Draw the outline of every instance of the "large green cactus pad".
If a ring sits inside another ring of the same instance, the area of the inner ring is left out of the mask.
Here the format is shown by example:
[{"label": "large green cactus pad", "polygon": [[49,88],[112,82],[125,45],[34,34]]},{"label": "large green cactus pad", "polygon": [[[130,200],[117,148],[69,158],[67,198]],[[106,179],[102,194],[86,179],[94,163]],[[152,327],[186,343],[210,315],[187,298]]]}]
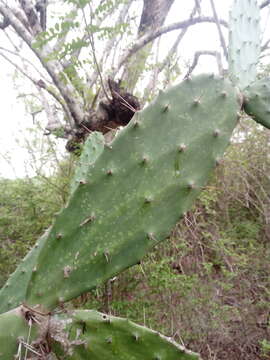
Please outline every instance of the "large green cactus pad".
[{"label": "large green cactus pad", "polygon": [[263,125],[270,130],[270,78],[263,78],[265,79],[258,80],[253,83],[245,89],[244,94],[244,109],[248,115],[249,115],[257,122]]},{"label": "large green cactus pad", "polygon": [[229,74],[234,84],[235,84],[242,90],[256,79],[257,70],[257,65],[260,54],[260,46],[261,42],[260,35],[260,14],[259,7],[256,0],[235,0],[232,9],[230,13],[229,26]]},{"label": "large green cactus pad", "polygon": [[[16,270],[11,276],[4,288],[0,292],[0,313],[7,311],[13,307],[18,306],[26,297],[26,290],[33,271],[36,269],[37,259],[42,248],[46,240],[49,231],[49,228],[40,238],[35,245],[22,261]],[[79,166],[76,168],[74,176],[71,182],[70,191],[72,194],[87,175],[96,160],[102,152],[104,147],[104,139],[101,133],[93,132],[87,139],[83,150],[79,160]],[[32,271],[28,270],[32,268]]]},{"label": "large green cactus pad", "polygon": [[[151,359],[156,360],[199,360],[199,356],[187,350],[170,339],[143,326],[140,326],[126,319],[110,316],[95,311],[79,310],[74,312],[71,316],[65,315],[62,321],[66,324],[64,333],[69,337],[67,339],[65,335],[55,337],[59,340],[58,345],[54,342],[53,348],[59,359],[84,360],[88,359],[95,360],[147,360]],[[65,352],[61,343],[61,336],[66,349]],[[72,347],[72,342],[78,343]],[[68,356],[67,352],[73,355]],[[68,341],[71,345],[67,346]],[[59,323],[62,320],[58,319]]]},{"label": "large green cactus pad", "polygon": [[38,303],[50,308],[69,300],[109,279],[126,268],[137,263],[152,247],[169,236],[171,229],[183,214],[189,209],[207,181],[212,171],[223,155],[237,121],[237,114],[240,108],[237,93],[229,81],[209,75],[203,75],[190,79],[160,95],[155,102],[142,111],[135,114],[134,118],[126,128],[120,132],[110,147],[105,147],[87,176],[83,179],[71,198],[67,207],[59,214],[46,242],[38,257],[34,273],[32,266],[23,270],[32,273],[28,286],[26,299],[16,296],[16,284],[9,283],[9,287],[3,289],[1,296],[6,298],[10,307],[14,307],[24,300],[33,305]]}]

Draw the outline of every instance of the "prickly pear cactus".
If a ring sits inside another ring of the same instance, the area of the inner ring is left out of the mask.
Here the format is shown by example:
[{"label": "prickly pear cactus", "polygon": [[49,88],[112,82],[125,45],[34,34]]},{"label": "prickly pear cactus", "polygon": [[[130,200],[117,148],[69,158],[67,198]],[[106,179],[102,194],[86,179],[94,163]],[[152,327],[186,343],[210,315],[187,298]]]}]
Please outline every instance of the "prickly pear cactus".
[{"label": "prickly pear cactus", "polygon": [[263,78],[265,79],[258,80],[253,83],[246,88],[244,92],[244,109],[248,115],[250,115],[254,120],[263,125],[270,130],[270,78]]},{"label": "prickly pear cactus", "polygon": [[256,0],[249,0],[245,1],[239,0],[235,0],[230,14],[229,25],[229,75],[234,84],[238,86],[242,90],[250,84],[256,79],[257,71],[257,64],[259,59],[261,42],[260,27],[260,14],[259,7]]},{"label": "prickly pear cactus", "polygon": [[[126,268],[135,264],[155,245],[168,237],[171,228],[190,207],[207,182],[209,176],[222,157],[238,119],[238,114],[242,107],[257,121],[269,127],[269,82],[265,80],[256,81],[256,67],[260,49],[259,10],[256,0],[235,0],[230,21],[229,71],[232,82],[209,75],[201,75],[190,79],[160,95],[154,103],[136,114],[130,123],[116,138],[110,146],[104,146],[102,137],[94,133],[86,143],[71,189],[71,197],[67,206],[58,216],[53,226],[40,239],[0,292],[0,313],[12,309],[0,316],[0,359],[8,360],[16,356],[21,359],[52,355],[52,349],[58,358],[73,359],[168,360],[172,359],[187,360],[198,359],[198,355],[189,352],[157,333],[128,321],[91,311],[63,312],[57,315],[53,310],[67,301],[101,284]],[[234,85],[245,93],[240,96]]]},{"label": "prickly pear cactus", "polygon": [[137,113],[131,122],[117,137],[110,147],[106,147],[93,166],[73,194],[68,205],[58,217],[38,255],[35,266],[26,262],[20,270],[27,281],[27,293],[19,294],[17,290],[17,284],[10,279],[0,294],[0,302],[5,299],[2,312],[17,306],[23,301],[32,304],[42,304],[49,310],[106,281],[126,268],[137,263],[152,247],[169,236],[171,228],[190,207],[206,183],[210,174],[223,155],[237,121],[240,106],[237,92],[228,80],[210,75],[202,75],[185,81],[181,84],[160,95],[155,102],[142,111]]}]

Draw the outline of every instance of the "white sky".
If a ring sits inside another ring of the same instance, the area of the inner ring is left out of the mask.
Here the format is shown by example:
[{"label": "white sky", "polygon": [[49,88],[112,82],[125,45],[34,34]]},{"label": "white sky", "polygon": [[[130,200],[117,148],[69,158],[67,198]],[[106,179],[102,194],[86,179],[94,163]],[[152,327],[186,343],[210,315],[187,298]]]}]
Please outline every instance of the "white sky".
[{"label": "white sky", "polygon": [[[13,69],[0,58],[1,69],[0,80],[1,117],[0,128],[0,176],[5,177],[20,177],[25,175],[25,168],[24,164],[29,159],[26,151],[19,147],[15,140],[23,137],[24,129],[33,126],[31,116],[25,114],[24,106],[20,100],[15,98],[18,94],[14,88],[11,74]],[[180,46],[181,52],[179,52],[182,58],[188,59],[192,59],[192,54],[197,50],[221,50],[215,25],[211,24],[204,24],[191,27]],[[167,20],[167,24],[186,19],[189,15],[190,11],[194,5],[194,0],[176,0],[173,10]],[[211,72],[216,71],[216,62],[210,57],[201,57],[199,69],[198,67],[197,72]],[[228,13],[232,0],[215,0],[217,11],[219,15],[226,20],[228,19]],[[202,0],[202,14],[212,16],[210,5],[210,0]],[[2,157],[8,151],[11,158],[11,162],[16,170],[15,174],[13,170]],[[176,35],[172,33],[164,38],[164,42],[168,45],[168,49]],[[0,36],[0,41],[3,37]]]}]

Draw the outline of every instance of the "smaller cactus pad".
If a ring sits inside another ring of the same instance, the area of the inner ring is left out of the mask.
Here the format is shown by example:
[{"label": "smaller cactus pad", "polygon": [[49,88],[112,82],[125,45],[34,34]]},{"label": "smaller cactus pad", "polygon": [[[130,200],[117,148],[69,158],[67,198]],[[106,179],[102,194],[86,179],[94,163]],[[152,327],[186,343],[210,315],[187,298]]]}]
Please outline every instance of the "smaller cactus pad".
[{"label": "smaller cactus pad", "polygon": [[260,14],[259,7],[256,0],[235,0],[230,14],[229,25],[229,75],[234,84],[238,86],[242,90],[256,79],[257,69],[257,64],[259,59],[261,42],[260,35]]},{"label": "smaller cactus pad", "polygon": [[257,122],[261,124],[270,130],[270,78],[263,78],[265,79],[258,80],[253,83],[245,89],[244,94],[244,109],[248,115],[249,115]]},{"label": "smaller cactus pad", "polygon": [[[95,360],[175,360],[200,360],[198,355],[187,350],[171,339],[164,336],[143,326],[140,326],[126,319],[110,316],[91,310],[79,310],[72,313],[71,316],[66,315],[61,319],[65,325],[65,330],[66,336],[56,334],[56,338],[60,342],[53,342],[53,348],[55,353],[61,358],[72,360],[84,360],[88,359]],[[62,321],[58,318],[58,323]],[[70,346],[66,346],[69,342]],[[66,353],[70,353],[69,357]]]}]

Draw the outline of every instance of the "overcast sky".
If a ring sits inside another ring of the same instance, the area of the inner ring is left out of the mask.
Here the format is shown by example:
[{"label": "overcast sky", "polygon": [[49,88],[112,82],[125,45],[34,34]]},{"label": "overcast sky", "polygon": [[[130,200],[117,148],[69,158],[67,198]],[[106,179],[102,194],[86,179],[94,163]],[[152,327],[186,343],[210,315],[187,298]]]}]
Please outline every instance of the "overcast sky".
[{"label": "overcast sky", "polygon": [[[21,101],[15,98],[18,94],[14,88],[12,78],[12,69],[0,58],[1,69],[0,80],[1,112],[1,118],[0,145],[1,149],[0,166],[0,176],[5,177],[20,177],[25,175],[24,162],[27,161],[27,152],[17,146],[16,139],[23,138],[24,128],[33,126],[31,116],[25,114],[24,107]],[[196,25],[189,30],[180,47],[181,51],[180,54],[182,58],[187,60],[192,58],[192,54],[197,50],[221,50],[219,47],[219,41],[215,25],[210,24],[208,25]],[[170,23],[187,19],[194,2],[190,0],[176,0],[175,4],[166,23]],[[228,13],[232,0],[215,0],[215,2],[218,14],[224,19],[228,20]],[[200,62],[200,66],[196,71],[205,72],[209,72],[216,71],[216,63],[209,57],[204,57]],[[210,0],[202,0],[202,13],[212,16],[210,5]],[[3,158],[7,151],[9,152],[13,166],[16,170],[16,174]],[[164,41],[169,47],[174,38],[173,34],[166,36]],[[0,36],[0,43],[4,37]]]}]

